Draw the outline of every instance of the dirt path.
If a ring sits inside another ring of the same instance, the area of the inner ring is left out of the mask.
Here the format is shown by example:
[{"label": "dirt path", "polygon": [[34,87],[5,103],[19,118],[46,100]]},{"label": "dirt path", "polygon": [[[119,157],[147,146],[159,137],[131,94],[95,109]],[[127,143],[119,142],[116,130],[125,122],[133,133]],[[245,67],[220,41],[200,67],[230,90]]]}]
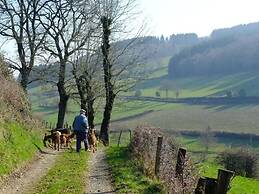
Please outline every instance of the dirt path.
[{"label": "dirt path", "polygon": [[115,192],[112,185],[112,180],[110,170],[106,160],[105,155],[104,148],[100,148],[96,153],[92,154],[91,153],[91,157],[89,161],[89,175],[87,180],[86,189],[86,194],[115,194]]},{"label": "dirt path", "polygon": [[33,187],[40,179],[42,177],[43,177],[54,164],[59,152],[51,150],[47,150],[45,151],[40,153],[36,155],[34,160],[33,161],[22,168],[19,169],[15,172],[10,175],[0,182],[0,194],[18,194],[30,192]]}]

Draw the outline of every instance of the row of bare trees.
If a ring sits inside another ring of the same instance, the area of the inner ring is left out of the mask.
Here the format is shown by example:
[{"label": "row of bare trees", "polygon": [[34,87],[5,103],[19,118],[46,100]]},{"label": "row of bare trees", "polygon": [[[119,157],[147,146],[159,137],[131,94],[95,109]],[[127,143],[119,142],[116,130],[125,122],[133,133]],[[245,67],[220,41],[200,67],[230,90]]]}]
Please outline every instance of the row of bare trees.
[{"label": "row of bare trees", "polygon": [[[134,53],[133,45],[140,47],[136,37],[140,36],[143,28],[136,25],[130,25],[131,21],[137,21],[136,0],[0,0],[0,34],[6,43],[10,42],[14,43],[17,58],[6,58],[11,68],[19,72],[19,80],[22,87],[26,92],[29,84],[33,81],[38,80],[42,80],[56,85],[59,95],[58,114],[57,127],[63,127],[68,102],[70,98],[76,98],[80,100],[81,108],[87,109],[90,127],[94,127],[94,117],[95,113],[94,104],[96,99],[102,97],[105,99],[103,118],[101,126],[101,138],[105,144],[109,144],[108,130],[114,101],[119,92],[124,91],[133,86],[139,78],[141,74],[139,48],[138,54]],[[38,72],[34,72],[33,80],[31,74],[36,69],[34,64],[44,64],[45,68]],[[120,44],[115,42],[126,37],[130,39]],[[53,71],[53,64],[58,67]]]}]

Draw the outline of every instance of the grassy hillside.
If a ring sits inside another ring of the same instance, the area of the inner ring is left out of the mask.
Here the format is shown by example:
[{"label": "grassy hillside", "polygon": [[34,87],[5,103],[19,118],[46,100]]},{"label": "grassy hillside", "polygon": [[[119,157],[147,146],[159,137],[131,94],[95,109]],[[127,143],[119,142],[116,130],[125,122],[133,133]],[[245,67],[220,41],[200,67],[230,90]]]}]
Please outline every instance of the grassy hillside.
[{"label": "grassy hillside", "polygon": [[[169,88],[168,89],[168,97],[175,97],[175,92],[179,90],[179,97],[191,97],[212,96],[225,95],[226,90],[231,90],[236,93],[241,89],[245,90],[248,96],[259,96],[259,90],[257,86],[259,79],[259,75],[255,72],[248,72],[240,73],[225,75],[203,76],[188,77],[182,78],[176,78],[171,80],[167,78],[166,71],[159,70],[161,71],[156,72],[156,76],[160,73],[160,77],[157,77],[147,80],[138,85],[137,89],[141,90],[143,96],[155,96],[156,91],[160,91],[161,97],[166,97],[165,87]],[[134,91],[130,92],[125,95],[134,95]]]},{"label": "grassy hillside", "polygon": [[[135,126],[136,123],[143,122],[150,122],[163,128],[186,129],[200,129],[204,128],[208,125],[215,129],[240,132],[244,131],[258,133],[259,123],[256,115],[259,115],[259,106],[239,105],[220,106],[210,105],[192,106],[180,104],[169,104],[156,102],[126,101],[117,100],[112,115],[112,120],[123,118],[130,116],[139,114],[147,111],[154,110],[155,112],[149,114],[132,121],[132,120],[128,122],[130,126]],[[138,85],[142,92],[142,96],[155,96],[155,92],[159,91],[162,98],[166,97],[166,92],[159,90],[163,81],[167,81],[172,85],[168,93],[168,97],[175,97],[175,88],[178,88],[180,93],[179,97],[209,96],[224,95],[226,90],[232,90],[236,92],[243,88],[246,90],[247,95],[259,95],[259,91],[257,84],[259,81],[259,75],[253,72],[238,74],[207,77],[198,77],[184,78],[172,80],[167,80],[165,76],[160,76],[166,73],[164,67],[159,70],[155,71],[153,75],[155,78],[150,79]],[[33,111],[41,115],[45,119],[51,122],[56,122],[57,114],[57,106],[58,102],[56,97],[41,96],[41,88],[37,87],[30,91]],[[79,106],[76,102],[70,101],[66,121],[71,123],[75,115],[78,114]],[[101,107],[97,110],[96,123],[101,123],[102,109]],[[50,105],[46,107],[39,106],[39,102],[43,102],[45,99]],[[134,95],[134,91],[123,94],[124,95]]]},{"label": "grassy hillside", "polygon": [[38,150],[36,146],[43,147],[41,138],[40,131],[36,131],[29,128],[16,122],[12,121],[13,122],[0,122],[0,164],[1,162],[0,169],[0,177],[13,171],[15,168],[20,166],[32,159],[35,154]]},{"label": "grassy hillside", "polygon": [[0,125],[0,178],[4,175],[11,173],[17,167],[21,166],[27,162],[32,159],[38,149],[37,147],[42,147],[42,137],[40,133],[41,132],[36,121],[31,118],[30,108],[27,97],[24,92],[20,87],[20,86],[14,79],[11,72],[8,70],[7,66],[1,57],[0,60]]}]

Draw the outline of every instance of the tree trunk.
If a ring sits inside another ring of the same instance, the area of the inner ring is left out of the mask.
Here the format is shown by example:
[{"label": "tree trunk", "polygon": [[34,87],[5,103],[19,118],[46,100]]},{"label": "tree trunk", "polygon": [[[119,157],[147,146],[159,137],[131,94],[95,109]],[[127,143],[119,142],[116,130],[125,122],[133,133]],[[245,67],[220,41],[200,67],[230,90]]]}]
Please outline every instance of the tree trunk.
[{"label": "tree trunk", "polygon": [[29,75],[25,72],[27,71],[22,71],[20,72],[21,76],[20,84],[25,93],[27,94],[27,88],[29,80]]},{"label": "tree trunk", "polygon": [[65,86],[65,76],[66,64],[66,60],[64,59],[62,60],[61,58],[60,62],[59,79],[58,83],[57,84],[59,95],[60,99],[58,107],[59,109],[58,114],[58,118],[56,127],[58,128],[62,128],[64,123],[65,116],[67,105],[68,99],[69,101],[69,96],[66,91]]},{"label": "tree trunk", "polygon": [[94,104],[94,100],[88,99],[90,100],[85,99],[85,98],[80,96],[81,100],[81,103],[80,107],[85,110],[86,110],[88,119],[88,123],[91,130],[92,129],[94,128],[94,113],[95,115],[93,104]]},{"label": "tree trunk", "polygon": [[[76,81],[78,92],[80,97],[81,105],[80,103],[81,108],[87,111],[88,121],[89,126],[92,130],[94,127],[94,106],[94,98],[92,89],[91,85],[88,80],[88,78],[84,78],[84,76],[82,76],[78,77],[75,71],[74,74],[73,72]],[[87,72],[85,72],[85,76],[89,76]]]},{"label": "tree trunk", "polygon": [[80,101],[81,101],[80,105],[81,109],[87,110],[85,111],[88,112],[87,105],[87,100],[84,98],[80,96]]},{"label": "tree trunk", "polygon": [[111,116],[114,100],[116,95],[115,94],[111,94],[109,97],[107,103],[106,101],[105,109],[103,114],[103,118],[101,126],[100,134],[100,138],[106,146],[109,145],[109,127]]},{"label": "tree trunk", "polygon": [[109,40],[111,32],[110,28],[112,20],[105,16],[104,15],[101,19],[102,26],[103,30],[102,47],[101,46],[103,57],[103,63],[104,79],[106,94],[106,102],[104,111],[103,116],[100,133],[100,138],[106,146],[109,145],[109,127],[112,109],[114,100],[116,95],[114,93],[114,87],[111,81],[112,77],[111,68],[112,70],[112,65],[109,60],[109,55],[110,47]]},{"label": "tree trunk", "polygon": [[88,110],[87,108],[88,112],[88,118],[89,126],[92,130],[95,126],[94,123],[94,113],[95,115],[93,104],[94,106],[94,100],[88,100],[87,104],[88,102]]},{"label": "tree trunk", "polygon": [[67,106],[67,104],[69,97],[68,95],[60,95],[60,101],[58,107],[59,107],[58,114],[58,119],[56,127],[58,128],[62,128],[64,124],[65,115]]}]

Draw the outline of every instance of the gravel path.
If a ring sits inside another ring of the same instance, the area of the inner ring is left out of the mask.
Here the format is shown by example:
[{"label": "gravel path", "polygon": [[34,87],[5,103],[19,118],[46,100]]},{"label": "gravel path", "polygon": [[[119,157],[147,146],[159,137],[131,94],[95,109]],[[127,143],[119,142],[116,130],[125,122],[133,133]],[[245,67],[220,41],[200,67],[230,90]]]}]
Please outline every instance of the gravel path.
[{"label": "gravel path", "polygon": [[36,155],[34,160],[25,166],[17,170],[9,176],[0,181],[0,194],[17,194],[26,193],[32,190],[34,185],[43,177],[54,164],[59,152],[48,149],[48,150],[45,151]]},{"label": "gravel path", "polygon": [[105,155],[104,148],[99,148],[99,149],[96,153],[92,153],[89,162],[89,175],[87,179],[86,188],[86,193],[84,194],[115,194],[115,192],[112,185],[112,180],[109,166],[108,166]]}]

